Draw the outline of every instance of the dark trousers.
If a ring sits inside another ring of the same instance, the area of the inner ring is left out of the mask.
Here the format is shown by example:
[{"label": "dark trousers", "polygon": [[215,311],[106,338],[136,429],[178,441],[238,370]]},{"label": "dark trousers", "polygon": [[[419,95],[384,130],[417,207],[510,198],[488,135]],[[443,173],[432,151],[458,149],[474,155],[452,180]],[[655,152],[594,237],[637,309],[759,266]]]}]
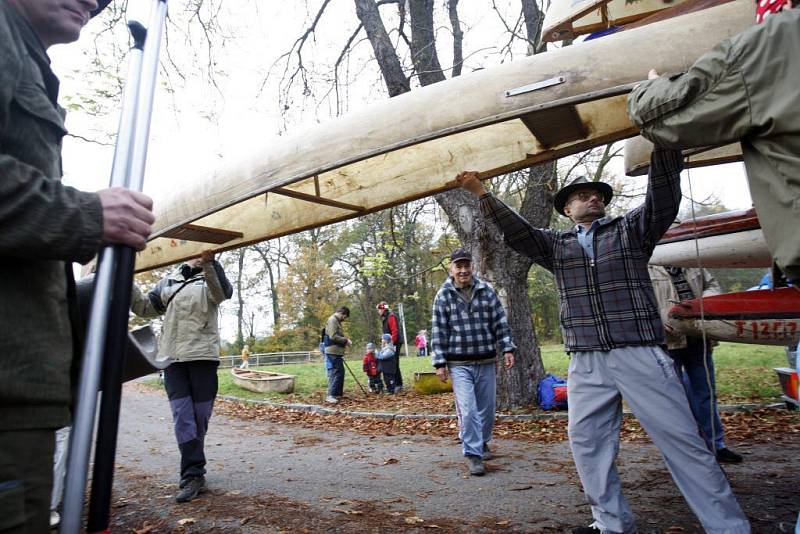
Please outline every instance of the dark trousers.
[{"label": "dark trousers", "polygon": [[173,418],[174,430],[181,456],[180,469],[180,478],[182,482],[192,478],[203,476],[206,472],[205,466],[204,441],[218,388],[217,368],[219,361],[202,361],[179,362],[173,363],[165,370],[164,381],[169,400]]},{"label": "dark trousers", "polygon": [[383,390],[383,385],[380,374],[368,377],[370,391],[381,393]]},{"label": "dark trousers", "polygon": [[400,359],[402,344],[396,346],[395,354],[396,372],[394,379],[394,385],[398,387],[402,387],[403,383],[402,374],[400,370]]},{"label": "dark trousers", "polygon": [[42,534],[50,532],[49,523],[55,441],[55,429],[42,429],[38,430],[12,430],[0,431],[0,534]]},{"label": "dark trousers", "polygon": [[394,393],[395,389],[397,385],[396,381],[397,375],[393,373],[387,373],[382,373],[384,384],[385,382],[386,389],[388,393]]},{"label": "dark trousers", "polygon": [[[712,346],[704,350],[702,339],[688,338],[688,344],[686,348],[667,351],[675,362],[679,377],[681,378],[689,401],[690,407],[710,450],[714,451],[725,448],[724,435],[724,429],[718,411],[716,396],[714,364],[712,354]],[[706,367],[709,371],[706,378]]]},{"label": "dark trousers", "polygon": [[343,356],[325,354],[331,363],[331,367],[328,371],[328,396],[339,397],[343,396],[344,376],[344,369]]}]

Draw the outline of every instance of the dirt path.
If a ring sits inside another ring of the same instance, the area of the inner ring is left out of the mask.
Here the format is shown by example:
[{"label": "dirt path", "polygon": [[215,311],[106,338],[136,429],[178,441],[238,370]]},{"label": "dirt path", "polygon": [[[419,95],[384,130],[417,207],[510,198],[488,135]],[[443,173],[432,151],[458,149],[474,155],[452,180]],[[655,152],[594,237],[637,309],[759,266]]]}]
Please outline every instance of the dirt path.
[{"label": "dirt path", "polygon": [[[464,531],[562,532],[589,523],[590,515],[565,441],[550,444],[497,438],[495,460],[489,461],[487,477],[468,477],[458,443],[451,437],[400,434],[390,435],[376,424],[376,434],[310,428],[277,422],[214,415],[206,442],[209,491],[192,503],[176,505],[178,455],[164,393],[127,385],[123,398],[112,527],[114,532],[229,532],[233,533],[302,532]],[[751,445],[730,443],[747,456],[743,465],[725,467],[733,487],[756,532],[791,532],[800,504],[800,476],[794,460],[800,455],[800,437],[776,435],[774,441]],[[699,525],[674,486],[656,449],[649,443],[623,442],[618,462],[627,497],[638,518],[640,532],[699,532]]]}]

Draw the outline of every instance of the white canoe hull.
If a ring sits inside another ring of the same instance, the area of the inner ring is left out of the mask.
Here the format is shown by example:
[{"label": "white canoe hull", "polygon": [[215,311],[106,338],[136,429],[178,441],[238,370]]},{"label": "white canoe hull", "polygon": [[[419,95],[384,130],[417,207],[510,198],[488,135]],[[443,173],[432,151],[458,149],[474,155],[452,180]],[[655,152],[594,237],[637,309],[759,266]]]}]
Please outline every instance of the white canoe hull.
[{"label": "white canoe hull", "polygon": [[[740,143],[736,143],[714,148],[707,148],[687,149],[683,151],[684,159],[684,168],[695,168],[742,161],[743,157]],[[645,176],[649,173],[650,159],[654,144],[642,137],[638,136],[625,140],[624,157],[625,174],[629,176]]]},{"label": "white canoe hull", "polygon": [[800,341],[800,317],[788,319],[777,319],[719,320],[710,320],[702,321],[695,319],[671,319],[670,324],[685,335],[701,337],[704,329],[708,339],[712,340],[751,344],[784,346],[795,345]]},{"label": "white canoe hull", "polygon": [[656,248],[650,260],[650,264],[685,267],[697,267],[698,263],[706,268],[752,268],[771,267],[772,259],[763,236],[762,230],[758,228],[752,230],[720,235],[698,238],[697,243],[692,239],[683,241],[659,244]]},{"label": "white canoe hull", "polygon": [[669,313],[669,324],[686,335],[701,337],[704,330],[708,339],[741,343],[785,346],[797,344],[800,339],[800,290],[792,287],[770,290],[759,290],[729,293],[684,301],[673,306]]}]

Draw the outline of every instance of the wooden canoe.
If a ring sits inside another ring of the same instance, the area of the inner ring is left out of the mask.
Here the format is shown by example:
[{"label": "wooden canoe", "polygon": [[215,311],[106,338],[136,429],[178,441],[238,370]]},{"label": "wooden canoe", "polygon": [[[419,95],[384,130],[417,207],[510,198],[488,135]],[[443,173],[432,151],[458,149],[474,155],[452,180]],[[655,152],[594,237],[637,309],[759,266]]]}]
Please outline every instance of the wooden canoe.
[{"label": "wooden canoe", "polygon": [[545,15],[542,30],[542,37],[545,42],[552,42],[573,39],[581,35],[601,31],[609,28],[634,22],[658,12],[684,2],[687,0],[640,0],[636,1],[624,0],[553,0]]},{"label": "wooden canoe", "polygon": [[[683,151],[685,168],[694,168],[741,161],[743,157],[740,143],[736,143],[719,147],[687,149]],[[654,144],[639,135],[625,141],[624,156],[625,173],[629,176],[646,176],[649,171],[650,157]]]},{"label": "wooden canoe", "polygon": [[[796,345],[800,339],[800,288],[792,287],[769,290],[760,290],[731,293],[686,301],[675,305],[668,314],[671,325],[686,335],[701,336],[704,328],[708,339],[741,343],[785,346]],[[701,300],[703,305],[701,321]]]},{"label": "wooden canoe", "polygon": [[730,0],[552,0],[545,16],[542,29],[542,39],[546,42],[572,40],[582,35],[603,31],[612,28],[618,28],[622,31],[649,24],[677,16],[695,12]]},{"label": "wooden canoe", "polygon": [[242,159],[230,161],[187,184],[175,185],[172,191],[145,191],[155,196],[156,216],[153,238],[137,258],[137,272],[167,265],[200,255],[203,250],[221,251],[345,220],[454,188],[453,177],[460,171],[473,168],[488,178],[636,135],[626,111],[627,92],[653,67],[664,73],[686,70],[703,52],[752,24],[752,5],[738,0],[699,12],[464,75],[380,102],[288,137],[265,141],[263,148]]},{"label": "wooden canoe", "polygon": [[772,258],[765,242],[755,209],[726,212],[685,221],[667,231],[656,247],[650,260],[650,264],[686,267],[733,268],[748,268],[771,267]]},{"label": "wooden canoe", "polygon": [[234,383],[238,386],[250,391],[258,393],[292,393],[294,389],[295,376],[286,374],[256,370],[246,369],[241,369],[235,367],[231,369],[231,373]]}]

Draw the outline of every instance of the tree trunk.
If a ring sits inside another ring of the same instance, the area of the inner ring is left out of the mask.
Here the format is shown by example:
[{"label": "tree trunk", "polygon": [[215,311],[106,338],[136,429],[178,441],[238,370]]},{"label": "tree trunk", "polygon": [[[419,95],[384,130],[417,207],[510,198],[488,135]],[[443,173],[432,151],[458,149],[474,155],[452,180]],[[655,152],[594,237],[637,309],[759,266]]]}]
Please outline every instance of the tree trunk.
[{"label": "tree trunk", "polygon": [[412,60],[421,85],[425,86],[445,80],[438,58],[433,25],[433,0],[409,0],[410,23],[412,36],[411,43]]},{"label": "tree trunk", "polygon": [[356,12],[359,19],[363,25],[373,49],[376,59],[386,84],[390,97],[410,91],[410,84],[403,71],[402,66],[383,23],[377,5],[374,0],[355,0]]},{"label": "tree trunk", "polygon": [[[536,385],[543,374],[543,365],[533,326],[528,293],[527,275],[531,262],[504,245],[500,232],[480,215],[478,199],[463,190],[453,190],[435,196],[436,201],[448,217],[464,247],[471,250],[479,275],[494,286],[505,306],[514,338],[518,348],[516,367],[508,372],[502,366],[498,375],[498,407],[505,409],[534,403],[536,398]],[[422,86],[445,80],[436,52],[435,35],[433,29],[433,0],[408,0],[412,32],[411,50],[413,63]],[[396,52],[386,48],[388,36],[373,0],[355,0],[359,19],[364,25],[391,97],[411,89],[398,83],[398,71],[402,72]],[[530,182],[523,205],[533,210],[542,219],[537,226],[547,226],[552,209],[552,190],[540,191],[550,179],[555,180],[554,164],[547,164],[531,170],[529,176]],[[541,25],[541,13],[535,5],[523,6],[527,22],[530,17],[532,23],[526,26],[529,32]],[[447,6],[451,24],[458,21],[457,0],[449,0]],[[462,31],[454,24],[454,51],[461,50]],[[538,43],[538,35],[528,39]],[[544,176],[547,180],[535,181]],[[460,66],[453,73],[460,73]]]}]

